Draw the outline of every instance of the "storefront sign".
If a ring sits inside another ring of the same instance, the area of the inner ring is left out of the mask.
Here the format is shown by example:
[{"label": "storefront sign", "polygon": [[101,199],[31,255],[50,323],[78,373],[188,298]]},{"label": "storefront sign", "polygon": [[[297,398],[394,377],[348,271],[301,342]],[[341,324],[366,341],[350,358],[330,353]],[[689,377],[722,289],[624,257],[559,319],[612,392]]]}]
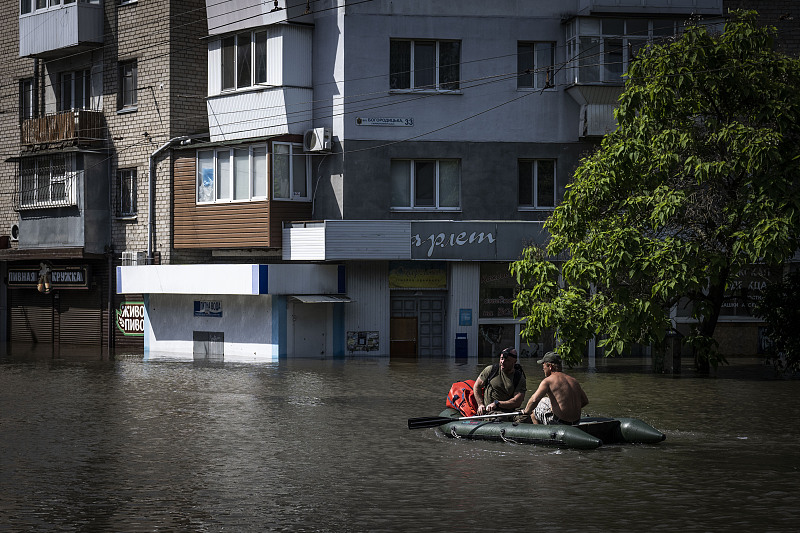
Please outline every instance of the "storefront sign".
[{"label": "storefront sign", "polygon": [[411,226],[411,258],[417,260],[451,260],[512,261],[518,259],[523,248],[533,243],[541,244],[545,242],[547,234],[540,223],[520,222],[469,222],[447,221],[412,221]]},{"label": "storefront sign", "polygon": [[194,301],[194,317],[211,317],[218,318],[222,317],[222,309],[220,301]]},{"label": "storefront sign", "polygon": [[411,127],[415,124],[413,118],[408,117],[404,118],[388,117],[356,117],[356,125],[363,126],[392,126]]},{"label": "storefront sign", "polygon": [[116,318],[117,328],[126,336],[143,336],[144,332],[144,306],[143,302],[124,302],[116,312]]},{"label": "storefront sign", "polygon": [[71,266],[65,267],[51,266],[44,264],[39,267],[19,268],[9,269],[8,274],[8,287],[13,288],[36,288],[39,281],[40,276],[47,277],[52,289],[76,289],[87,288],[89,285],[89,266]]},{"label": "storefront sign", "polygon": [[390,262],[389,275],[389,287],[397,289],[399,288],[416,289],[446,289],[447,285],[447,271],[445,263],[439,262],[430,262],[426,263],[414,262],[398,261],[396,262]]}]

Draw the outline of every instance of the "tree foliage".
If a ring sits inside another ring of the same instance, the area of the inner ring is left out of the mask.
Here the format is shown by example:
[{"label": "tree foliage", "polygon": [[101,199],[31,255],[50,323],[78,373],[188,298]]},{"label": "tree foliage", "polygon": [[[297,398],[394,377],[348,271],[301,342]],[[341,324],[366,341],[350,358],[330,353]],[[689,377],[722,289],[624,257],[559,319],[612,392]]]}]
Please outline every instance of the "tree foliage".
[{"label": "tree foliage", "polygon": [[790,374],[800,372],[800,315],[800,269],[789,274],[779,283],[769,285],[764,292],[762,300],[756,313],[767,323],[766,334],[769,340],[767,351],[767,361],[780,373]]},{"label": "tree foliage", "polygon": [[562,201],[545,224],[552,237],[545,249],[528,248],[510,268],[524,288],[513,301],[516,314],[528,318],[522,335],[533,340],[549,327],[558,331],[561,355],[569,362],[580,362],[588,340],[599,335],[608,355],[620,354],[634,343],[659,345],[670,324],[670,308],[688,302],[696,323],[684,341],[695,348],[701,364],[715,366],[726,359],[717,351],[713,335],[729,283],[746,264],[780,264],[797,249],[800,232],[800,168],[797,151],[800,144],[800,61],[773,51],[774,29],[755,26],[755,12],[736,12],[722,33],[713,33],[701,24],[688,26],[679,39],[645,48],[630,65],[616,115],[618,130],[605,136],[598,150],[581,161]]}]

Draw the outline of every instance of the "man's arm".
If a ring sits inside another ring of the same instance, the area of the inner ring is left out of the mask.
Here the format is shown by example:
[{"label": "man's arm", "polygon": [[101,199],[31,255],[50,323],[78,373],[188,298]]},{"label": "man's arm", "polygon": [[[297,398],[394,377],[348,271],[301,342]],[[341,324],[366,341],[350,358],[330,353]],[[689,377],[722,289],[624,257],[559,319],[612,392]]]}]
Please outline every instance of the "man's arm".
[{"label": "man's arm", "polygon": [[483,392],[485,387],[483,380],[480,376],[476,380],[473,389],[473,395],[476,401],[477,405],[477,415],[483,415],[486,411],[486,407],[484,404]]},{"label": "man's arm", "polygon": [[523,412],[528,415],[532,414],[541,399],[545,397],[549,389],[549,383],[547,382],[547,378],[545,378],[531,397],[528,402]]}]

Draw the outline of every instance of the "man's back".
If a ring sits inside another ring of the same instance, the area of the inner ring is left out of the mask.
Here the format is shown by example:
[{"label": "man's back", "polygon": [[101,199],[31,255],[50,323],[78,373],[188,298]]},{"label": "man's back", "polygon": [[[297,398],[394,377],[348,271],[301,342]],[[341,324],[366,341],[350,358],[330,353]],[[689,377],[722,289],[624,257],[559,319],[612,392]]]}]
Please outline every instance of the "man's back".
[{"label": "man's back", "polygon": [[588,404],[588,399],[577,380],[571,376],[567,375],[562,372],[554,372],[545,379],[548,387],[548,396],[551,402],[553,413],[560,419],[568,421],[577,421],[580,417],[582,407]]}]

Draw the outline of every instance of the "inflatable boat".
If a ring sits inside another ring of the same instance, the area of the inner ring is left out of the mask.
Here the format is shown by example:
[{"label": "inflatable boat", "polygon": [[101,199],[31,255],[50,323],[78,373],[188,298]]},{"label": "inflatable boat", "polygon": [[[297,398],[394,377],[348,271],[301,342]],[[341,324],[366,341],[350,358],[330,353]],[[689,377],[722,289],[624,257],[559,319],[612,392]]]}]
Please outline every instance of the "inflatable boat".
[{"label": "inflatable boat", "polygon": [[[619,418],[589,417],[581,418],[579,423],[574,426],[560,425],[541,425],[525,423],[517,423],[482,417],[463,417],[459,411],[448,407],[440,415],[443,423],[437,427],[444,435],[455,438],[460,438],[552,446],[562,448],[593,449],[605,444],[638,443],[653,444],[665,440],[666,435],[641,420],[634,418]],[[453,422],[446,422],[444,418],[452,418]]]}]

